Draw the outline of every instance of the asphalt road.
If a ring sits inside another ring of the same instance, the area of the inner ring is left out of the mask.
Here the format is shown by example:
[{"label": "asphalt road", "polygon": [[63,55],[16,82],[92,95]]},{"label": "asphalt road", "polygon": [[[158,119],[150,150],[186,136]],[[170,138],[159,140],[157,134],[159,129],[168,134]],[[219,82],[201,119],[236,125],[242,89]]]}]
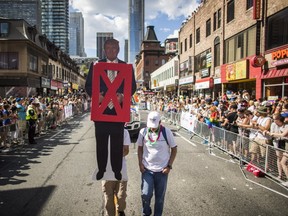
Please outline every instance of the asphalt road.
[{"label": "asphalt road", "polygon": [[[92,175],[96,166],[94,126],[87,113],[70,120],[68,124],[38,139],[38,144],[33,146],[25,146],[11,153],[0,154],[0,216],[24,215],[31,216],[37,215],[46,216],[56,216],[103,215],[103,201],[100,181],[92,181]],[[216,149],[209,150],[208,146],[198,142],[202,141],[196,137],[189,141],[190,135],[184,130],[177,131],[175,127],[164,123],[174,131],[175,139],[178,145],[178,154],[169,177],[163,216],[224,215],[249,215],[254,216],[287,215],[288,191],[268,178],[256,178],[248,173],[242,172],[238,163],[225,154]],[[129,179],[126,216],[141,215],[140,180],[137,157],[137,148],[133,142],[127,160]],[[145,120],[147,114],[144,110],[141,117]]]}]

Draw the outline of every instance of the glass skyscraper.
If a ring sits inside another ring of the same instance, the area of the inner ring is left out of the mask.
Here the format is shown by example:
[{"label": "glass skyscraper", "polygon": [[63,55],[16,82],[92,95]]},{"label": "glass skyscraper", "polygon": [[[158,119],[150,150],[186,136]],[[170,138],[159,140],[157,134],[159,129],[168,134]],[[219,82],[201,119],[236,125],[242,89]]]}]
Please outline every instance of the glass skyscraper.
[{"label": "glass skyscraper", "polygon": [[70,12],[69,37],[69,54],[73,56],[77,56],[84,57],[86,56],[84,46],[84,21],[83,16],[81,12]]},{"label": "glass skyscraper", "polygon": [[46,35],[49,40],[55,43],[60,49],[68,54],[69,52],[69,38],[68,40],[69,34],[69,0],[41,0],[42,2],[42,33]]},{"label": "glass skyscraper", "polygon": [[41,30],[41,4],[40,0],[21,0],[23,1],[15,0],[8,0],[10,1],[4,0],[0,0],[0,17],[4,18],[15,19],[23,19],[26,21],[31,25],[36,25],[36,27],[40,32]]},{"label": "glass skyscraper", "polygon": [[145,17],[144,8],[145,7],[144,0],[129,0],[129,36],[128,55],[129,63],[134,63],[135,61],[136,55],[140,54],[139,53],[141,44],[144,37],[144,21]]}]

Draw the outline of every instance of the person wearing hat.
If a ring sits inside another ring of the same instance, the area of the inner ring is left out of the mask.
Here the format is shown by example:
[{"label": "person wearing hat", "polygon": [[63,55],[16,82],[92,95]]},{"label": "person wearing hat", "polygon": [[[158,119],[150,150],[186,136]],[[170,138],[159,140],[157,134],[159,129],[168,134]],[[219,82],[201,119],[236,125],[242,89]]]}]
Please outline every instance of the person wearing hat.
[{"label": "person wearing hat", "polygon": [[37,143],[34,138],[35,138],[36,125],[38,117],[37,115],[36,108],[36,107],[39,103],[38,99],[36,98],[34,99],[30,99],[30,104],[27,109],[26,114],[26,120],[28,124],[28,140],[29,144],[37,144]]},{"label": "person wearing hat", "polygon": [[[256,122],[253,122],[253,128],[258,130],[258,132],[251,146],[250,151],[251,155],[251,159],[253,162],[256,158],[258,163],[261,155],[262,159],[266,154],[266,146],[269,142],[269,140],[268,138],[264,132],[270,130],[271,124],[272,123],[271,119],[268,115],[268,112],[267,107],[263,106],[259,106],[257,109],[258,116],[259,116]],[[260,151],[260,156],[259,154]]]},{"label": "person wearing hat", "polygon": [[153,111],[148,114],[147,123],[147,128],[141,128],[137,141],[138,149],[138,159],[140,172],[142,173],[141,195],[142,199],[142,215],[152,215],[152,211],[150,205],[153,194],[155,191],[155,196],[154,215],[162,215],[164,204],[164,199],[167,186],[168,175],[172,169],[172,165],[175,159],[177,152],[177,146],[174,140],[173,134],[170,129],[164,128],[161,124],[160,115],[157,111]]}]

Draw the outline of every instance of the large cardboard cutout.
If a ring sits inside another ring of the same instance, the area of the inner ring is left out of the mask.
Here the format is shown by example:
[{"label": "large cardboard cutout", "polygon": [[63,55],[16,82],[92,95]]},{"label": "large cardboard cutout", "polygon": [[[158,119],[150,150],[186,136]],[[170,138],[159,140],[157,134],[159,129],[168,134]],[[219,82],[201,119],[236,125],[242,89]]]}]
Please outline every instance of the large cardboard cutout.
[{"label": "large cardboard cutout", "polygon": [[[131,99],[132,77],[133,72],[131,64],[113,63],[99,62],[94,65],[93,72],[92,101],[91,116],[91,120],[95,121],[116,122],[130,122],[130,109]],[[100,85],[100,81],[101,77],[107,87],[107,91],[101,103],[99,103]],[[117,98],[117,91],[120,86],[122,82],[124,82],[123,99],[122,104],[122,108]],[[103,114],[108,105],[111,100],[112,100],[116,113],[116,115]],[[114,81],[112,83],[109,79],[106,72],[108,70],[117,71],[117,75]]]}]

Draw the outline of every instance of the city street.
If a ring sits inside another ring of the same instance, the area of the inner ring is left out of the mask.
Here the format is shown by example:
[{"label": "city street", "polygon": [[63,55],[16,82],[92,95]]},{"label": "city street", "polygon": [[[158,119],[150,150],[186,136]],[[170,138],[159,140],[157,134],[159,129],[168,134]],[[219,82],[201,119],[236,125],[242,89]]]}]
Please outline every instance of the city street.
[{"label": "city street", "polygon": [[[18,215],[32,216],[36,215],[47,216],[56,216],[103,215],[103,200],[100,181],[93,181],[92,177],[96,164],[94,125],[90,120],[90,113],[85,113],[68,121],[67,125],[50,132],[37,140],[38,144],[25,146],[13,152],[0,155],[0,216],[14,216]],[[184,130],[177,131],[175,127],[163,122],[173,130],[178,148],[178,153],[169,176],[163,216],[184,216],[203,215],[216,216],[233,215],[260,216],[268,215],[279,216],[288,215],[288,191],[268,178],[256,178],[245,172],[247,180],[243,174],[236,160],[231,159],[228,155],[222,153],[216,149],[212,149],[212,154],[209,153],[208,146],[201,144],[201,140],[196,137],[190,140],[190,135]],[[127,208],[125,212],[127,216],[141,216],[140,172],[138,166],[136,141],[132,140],[129,153],[127,157],[128,175],[129,179],[128,184]],[[146,121],[147,111],[142,111],[142,120]]]}]

